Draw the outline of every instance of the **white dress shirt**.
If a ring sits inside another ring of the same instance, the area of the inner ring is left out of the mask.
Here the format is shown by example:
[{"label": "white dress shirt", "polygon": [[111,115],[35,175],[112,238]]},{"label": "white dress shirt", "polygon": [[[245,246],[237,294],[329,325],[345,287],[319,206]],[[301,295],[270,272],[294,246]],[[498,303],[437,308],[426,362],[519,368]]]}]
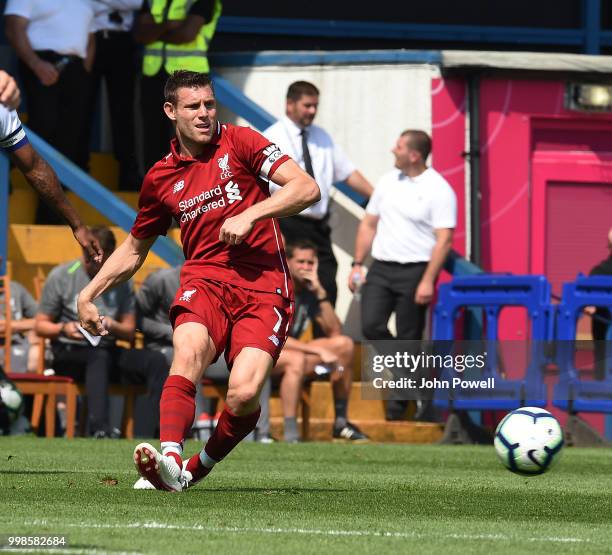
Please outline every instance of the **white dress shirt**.
[{"label": "white dress shirt", "polygon": [[8,0],[3,14],[20,16],[28,20],[26,33],[33,50],[51,50],[62,55],[74,55],[85,59],[89,35],[92,31],[92,27],[94,15],[93,4],[89,1],[76,0]]},{"label": "white dress shirt", "polygon": [[404,263],[409,263],[429,261],[436,240],[434,229],[455,228],[456,224],[457,203],[455,193],[446,180],[434,168],[428,168],[418,176],[410,178],[397,169],[391,171],[381,177],[366,208],[366,213],[379,217],[377,228],[372,247],[372,257],[377,260]]},{"label": "white dress shirt", "polygon": [[[91,0],[95,13],[95,18],[92,31],[96,32],[101,30],[114,31],[131,31],[134,19],[134,12],[142,7],[142,0]],[[118,12],[122,22],[115,22],[110,19],[111,12]]]},{"label": "white dress shirt", "polygon": [[[319,186],[321,193],[321,200],[312,206],[302,211],[300,215],[316,219],[322,219],[328,214],[331,188],[335,182],[344,181],[356,168],[347,157],[343,150],[337,145],[326,131],[317,125],[306,126],[308,151],[311,157],[315,180]],[[295,124],[292,120],[285,116],[264,131],[263,134],[280,148],[283,152],[291,157],[305,170],[302,146],[301,128]],[[271,182],[270,187],[271,195],[280,188]]]}]

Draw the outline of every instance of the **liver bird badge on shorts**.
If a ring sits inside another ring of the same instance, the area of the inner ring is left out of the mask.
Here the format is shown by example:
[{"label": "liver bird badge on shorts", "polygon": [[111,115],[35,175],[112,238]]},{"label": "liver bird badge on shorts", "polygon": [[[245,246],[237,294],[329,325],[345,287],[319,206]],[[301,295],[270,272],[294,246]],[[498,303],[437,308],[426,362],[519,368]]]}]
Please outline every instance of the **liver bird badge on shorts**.
[{"label": "liver bird badge on shorts", "polygon": [[233,175],[229,166],[229,153],[227,153],[222,157],[218,158],[218,163],[220,170],[221,168],[221,172],[220,179],[226,179],[234,176]]}]

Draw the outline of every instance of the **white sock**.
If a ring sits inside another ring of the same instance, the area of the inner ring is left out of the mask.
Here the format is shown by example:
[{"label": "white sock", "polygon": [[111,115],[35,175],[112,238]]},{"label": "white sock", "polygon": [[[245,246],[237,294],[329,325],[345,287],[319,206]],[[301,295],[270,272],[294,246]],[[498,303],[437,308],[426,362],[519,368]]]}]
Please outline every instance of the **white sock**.
[{"label": "white sock", "polygon": [[212,469],[214,466],[218,461],[216,461],[207,455],[204,449],[202,449],[199,454],[200,461],[203,466],[207,468]]},{"label": "white sock", "polygon": [[161,442],[162,455],[166,456],[170,453],[174,453],[180,455],[178,456],[182,458],[183,449],[182,444],[174,442]]}]

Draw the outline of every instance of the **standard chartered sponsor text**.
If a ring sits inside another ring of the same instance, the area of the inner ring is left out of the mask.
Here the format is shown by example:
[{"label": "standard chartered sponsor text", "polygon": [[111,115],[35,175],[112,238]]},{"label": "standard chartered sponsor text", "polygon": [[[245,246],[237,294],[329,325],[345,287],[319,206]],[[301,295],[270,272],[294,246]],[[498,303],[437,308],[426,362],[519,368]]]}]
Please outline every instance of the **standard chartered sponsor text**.
[{"label": "standard chartered sponsor text", "polygon": [[[185,223],[194,219],[198,216],[204,213],[218,208],[222,208],[226,206],[226,201],[223,195],[221,184],[214,188],[184,200],[179,201],[178,205],[179,209],[182,213],[180,217],[180,223]],[[201,204],[208,200],[212,200],[204,204]],[[194,210],[189,209],[195,206]]]}]

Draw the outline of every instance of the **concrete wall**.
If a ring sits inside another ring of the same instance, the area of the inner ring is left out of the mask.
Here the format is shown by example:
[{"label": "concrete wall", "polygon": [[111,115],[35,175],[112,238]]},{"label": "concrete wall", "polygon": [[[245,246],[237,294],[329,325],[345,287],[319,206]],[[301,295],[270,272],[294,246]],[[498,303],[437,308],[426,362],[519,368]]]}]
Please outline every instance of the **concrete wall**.
[{"label": "concrete wall", "polygon": [[[390,151],[400,132],[407,128],[419,128],[431,133],[431,80],[439,76],[438,67],[431,65],[396,64],[390,65],[267,66],[236,68],[218,68],[220,74],[242,90],[250,98],[277,118],[284,115],[286,89],[289,84],[298,80],[308,80],[321,90],[320,105],[316,123],[326,129],[342,147],[364,175],[373,183],[384,173],[393,167],[393,157]],[[331,221],[335,252],[339,262],[338,280],[339,296],[337,308],[349,334],[356,338],[360,337],[358,309],[346,285],[350,268],[357,226],[363,210],[337,190],[332,208],[333,214]],[[249,124],[221,106],[219,120],[245,125]]]}]

